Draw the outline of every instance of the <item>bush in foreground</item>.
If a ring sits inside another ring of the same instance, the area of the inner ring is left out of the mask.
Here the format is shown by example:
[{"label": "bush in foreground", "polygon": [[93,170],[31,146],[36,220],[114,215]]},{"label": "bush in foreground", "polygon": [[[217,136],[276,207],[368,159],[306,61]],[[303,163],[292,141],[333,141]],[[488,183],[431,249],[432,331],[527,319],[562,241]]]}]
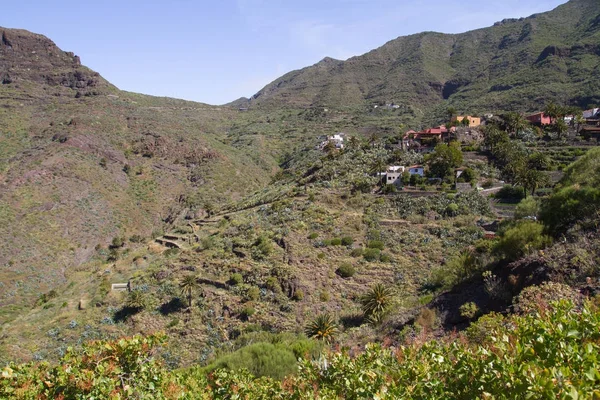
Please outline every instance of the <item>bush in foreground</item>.
[{"label": "bush in foreground", "polygon": [[[245,370],[234,371],[225,369],[216,370],[208,374],[200,368],[169,372],[153,355],[155,346],[161,343],[161,337],[123,339],[115,342],[96,342],[85,345],[82,351],[69,350],[57,366],[41,363],[6,366],[0,373],[0,399],[102,398],[207,399],[492,399],[600,399],[600,312],[597,305],[589,301],[579,307],[568,301],[561,301],[526,315],[507,318],[497,315],[482,318],[469,329],[470,334],[462,340],[436,340],[421,344],[401,346],[394,350],[371,344],[355,358],[341,352],[316,361],[300,361],[296,376],[288,376],[282,380],[267,377],[255,378]],[[246,350],[251,359],[263,360],[260,355],[273,351],[262,345]],[[476,340],[476,331],[486,332]],[[287,362],[288,355],[276,358]],[[265,366],[273,365],[270,360],[264,360]]]}]

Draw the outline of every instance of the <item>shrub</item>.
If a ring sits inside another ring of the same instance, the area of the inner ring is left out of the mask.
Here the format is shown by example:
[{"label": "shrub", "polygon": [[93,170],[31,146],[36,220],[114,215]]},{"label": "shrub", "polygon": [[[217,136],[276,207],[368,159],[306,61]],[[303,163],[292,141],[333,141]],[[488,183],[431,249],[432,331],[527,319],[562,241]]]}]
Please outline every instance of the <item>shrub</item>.
[{"label": "shrub", "polygon": [[363,251],[362,247],[358,247],[351,250],[350,254],[353,257],[359,257],[363,255]]},{"label": "shrub", "polygon": [[243,321],[248,321],[248,320],[251,316],[255,314],[255,310],[253,307],[247,306],[246,306],[239,312],[240,318]]},{"label": "shrub", "polygon": [[331,245],[335,246],[339,246],[342,245],[342,239],[340,238],[335,238],[331,240]]},{"label": "shrub", "polygon": [[507,230],[501,237],[499,241],[494,248],[494,252],[508,261],[514,261],[532,251],[544,248],[551,243],[551,239],[547,236],[543,234],[544,227],[539,223],[531,221],[522,221],[514,227]]},{"label": "shrub", "polygon": [[246,291],[244,297],[245,301],[255,301],[259,299],[260,297],[260,290],[258,287],[254,286],[250,286]]},{"label": "shrub", "polygon": [[321,260],[324,259],[325,259],[326,256],[325,253],[322,252],[317,254],[317,258]]},{"label": "shrub", "polygon": [[313,240],[317,238],[319,236],[318,233],[314,232],[312,233],[308,236],[308,239]]},{"label": "shrub", "polygon": [[243,277],[241,273],[232,273],[228,281],[229,284],[233,286],[236,286],[242,284],[244,281]]},{"label": "shrub", "polygon": [[517,186],[506,185],[496,193],[495,197],[499,199],[514,201],[518,201],[525,197],[525,193],[523,187]]},{"label": "shrub", "polygon": [[346,236],[341,239],[341,244],[345,246],[350,246],[354,243],[354,239],[352,237]]},{"label": "shrub", "polygon": [[480,310],[478,306],[473,302],[467,302],[460,306],[459,310],[460,314],[463,318],[472,319],[476,317],[480,314]]},{"label": "shrub", "polygon": [[429,332],[434,330],[438,327],[439,323],[439,319],[438,318],[437,313],[434,309],[422,308],[418,316],[415,321],[415,324],[419,326],[425,330]]},{"label": "shrub", "polygon": [[505,283],[500,280],[497,276],[492,274],[490,270],[483,273],[484,283],[484,287],[486,292],[492,299],[503,302],[507,303],[511,301],[512,296],[510,292]]},{"label": "shrub", "polygon": [[368,248],[373,249],[377,249],[382,250],[384,249],[384,245],[383,241],[379,240],[370,240],[367,245]]},{"label": "shrub", "polygon": [[539,286],[531,286],[523,289],[515,301],[515,311],[525,314],[538,312],[544,309],[552,308],[552,303],[561,300],[567,300],[571,301],[576,305],[580,304],[582,300],[582,296],[579,292],[567,285],[553,282],[546,282]]},{"label": "shrub", "polygon": [[580,187],[576,185],[564,188],[551,195],[542,205],[540,216],[550,234],[557,236],[565,232],[576,224],[580,224],[585,228],[596,228],[598,219],[600,215],[600,189],[592,187]]},{"label": "shrub", "polygon": [[515,207],[514,219],[531,219],[536,220],[538,215],[539,209],[539,205],[538,200],[531,196],[524,199]]},{"label": "shrub", "polygon": [[305,329],[305,332],[308,337],[327,342],[333,341],[337,332],[337,325],[333,317],[329,314],[322,314],[318,316],[307,325]]},{"label": "shrub", "polygon": [[282,291],[281,285],[279,281],[276,277],[268,277],[265,282],[265,284],[266,288],[274,292],[275,293],[281,293]]},{"label": "shrub", "polygon": [[445,214],[452,217],[458,215],[459,207],[456,203],[451,203],[446,207]]},{"label": "shrub", "polygon": [[379,260],[380,261],[384,263],[389,263],[391,261],[391,257],[386,253],[381,253]]},{"label": "shrub", "polygon": [[304,291],[301,289],[296,289],[292,297],[292,299],[296,301],[300,301],[304,299]]},{"label": "shrub", "polygon": [[328,302],[330,299],[330,295],[328,291],[325,290],[321,291],[321,292],[319,297],[320,301],[324,302]]},{"label": "shrub", "polygon": [[233,353],[223,356],[212,363],[206,368],[207,372],[219,369],[233,370],[235,371],[243,369],[247,370],[255,376],[260,377],[268,376],[280,380],[286,376],[294,373],[297,367],[296,355],[291,350],[269,343],[256,343],[245,347]]},{"label": "shrub", "polygon": [[269,238],[263,235],[261,235],[256,241],[252,249],[252,256],[254,259],[259,261],[264,259],[271,254],[272,250],[272,244]]},{"label": "shrub", "polygon": [[381,251],[379,249],[369,248],[365,250],[364,249],[363,255],[364,259],[371,262],[379,260]]},{"label": "shrub", "polygon": [[356,271],[354,267],[349,263],[344,263],[336,270],[336,274],[343,278],[348,278],[352,277],[355,273]]}]

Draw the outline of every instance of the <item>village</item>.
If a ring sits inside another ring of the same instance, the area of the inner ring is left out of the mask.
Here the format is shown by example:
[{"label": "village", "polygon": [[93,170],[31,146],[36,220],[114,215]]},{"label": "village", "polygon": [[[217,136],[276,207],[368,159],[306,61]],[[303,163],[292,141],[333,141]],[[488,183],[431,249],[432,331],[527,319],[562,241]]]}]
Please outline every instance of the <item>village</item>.
[{"label": "village", "polygon": [[[463,164],[463,156],[460,157],[460,165],[453,165],[453,174],[443,174],[430,167],[435,160],[436,150],[440,144],[449,148],[455,143],[455,150],[465,155],[464,164],[477,159],[489,149],[485,149],[486,127],[497,125],[517,137],[522,131],[532,135],[539,141],[548,140],[552,137],[564,141],[553,145],[568,147],[570,142],[566,139],[578,140],[587,146],[600,143],[600,108],[592,108],[584,111],[549,104],[544,111],[523,115],[515,113],[509,113],[502,115],[486,114],[479,116],[452,114],[448,123],[418,131],[410,129],[394,139],[390,138],[383,145],[386,149],[397,152],[409,152],[420,155],[423,163],[408,165],[389,164],[380,170],[371,171],[370,175],[378,177],[379,189],[384,193],[411,190],[416,190],[418,185],[422,192],[427,185],[452,184],[452,190],[461,191],[475,190],[488,191],[492,185],[496,190],[506,183],[498,178],[493,184],[488,182],[484,185],[474,179],[474,175],[469,166]],[[322,135],[318,137],[317,150],[327,153],[343,151],[349,147],[355,147],[358,139],[341,132],[330,135]],[[391,102],[387,108],[395,106]]]}]

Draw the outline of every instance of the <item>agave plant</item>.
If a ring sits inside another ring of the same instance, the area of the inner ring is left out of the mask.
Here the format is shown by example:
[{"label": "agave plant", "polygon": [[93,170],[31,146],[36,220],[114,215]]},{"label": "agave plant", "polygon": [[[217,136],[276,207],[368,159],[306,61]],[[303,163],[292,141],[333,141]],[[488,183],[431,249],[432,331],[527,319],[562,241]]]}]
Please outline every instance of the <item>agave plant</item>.
[{"label": "agave plant", "polygon": [[334,338],[338,331],[337,329],[337,325],[333,317],[329,314],[321,314],[308,324],[305,330],[305,332],[308,337],[327,342],[331,342]]},{"label": "agave plant", "polygon": [[381,320],[380,318],[388,309],[392,303],[393,295],[393,290],[380,283],[378,283],[372,287],[361,297],[362,309],[365,316],[366,317],[375,321]]}]

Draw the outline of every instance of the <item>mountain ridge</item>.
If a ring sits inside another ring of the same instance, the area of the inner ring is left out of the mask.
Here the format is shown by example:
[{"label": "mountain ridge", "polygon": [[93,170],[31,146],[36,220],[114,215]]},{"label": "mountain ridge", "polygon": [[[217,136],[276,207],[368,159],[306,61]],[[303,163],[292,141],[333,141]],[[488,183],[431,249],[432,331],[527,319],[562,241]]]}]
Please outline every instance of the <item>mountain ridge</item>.
[{"label": "mountain ridge", "polygon": [[[290,72],[272,82],[252,96],[249,104],[256,106],[284,105],[289,107],[338,106],[362,107],[368,104],[389,102],[406,103],[419,109],[431,107],[445,101],[469,108],[484,109],[507,109],[509,97],[523,98],[522,93],[517,96],[511,94],[519,92],[519,87],[532,83],[541,95],[528,95],[516,106],[523,111],[537,109],[544,101],[553,100],[575,103],[583,107],[600,100],[595,94],[597,86],[591,77],[582,80],[591,85],[588,91],[581,83],[580,75],[590,73],[595,77],[598,73],[599,55],[595,47],[600,17],[600,4],[589,0],[572,0],[548,12],[535,14],[526,18],[503,20],[489,27],[457,34],[447,34],[435,32],[423,32],[396,38],[378,48],[343,61],[326,58],[311,66]],[[564,88],[553,90],[544,88],[535,78],[543,72],[553,74]],[[575,73],[576,77],[569,80],[566,72],[582,66],[579,57],[594,56],[592,60],[585,60],[585,67]],[[557,59],[544,64],[549,55]],[[555,50],[575,48],[575,52]],[[570,83],[574,89],[564,89]],[[559,99],[561,91],[567,93]]]}]

